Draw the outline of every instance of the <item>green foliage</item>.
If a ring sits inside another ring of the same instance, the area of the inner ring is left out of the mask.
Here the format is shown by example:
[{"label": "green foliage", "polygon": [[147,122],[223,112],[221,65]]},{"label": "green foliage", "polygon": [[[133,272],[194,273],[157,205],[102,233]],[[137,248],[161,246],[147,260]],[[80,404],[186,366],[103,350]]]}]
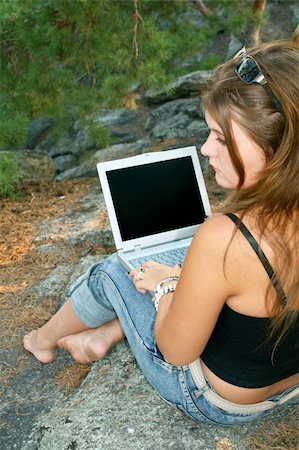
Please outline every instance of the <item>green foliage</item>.
[{"label": "green foliage", "polygon": [[0,149],[6,146],[13,147],[11,148],[18,146],[19,140],[24,141],[27,132],[29,119],[24,110],[19,112],[14,112],[14,114],[1,114],[0,121]]},{"label": "green foliage", "polygon": [[15,193],[15,190],[18,179],[18,170],[14,154],[13,152],[5,152],[1,151],[0,154],[0,197],[13,197]]},{"label": "green foliage", "polygon": [[87,130],[88,136],[89,139],[95,142],[95,147],[98,149],[107,147],[113,144],[114,140],[111,136],[107,129],[102,126],[102,125],[94,120],[87,117],[79,122],[80,127]]},{"label": "green foliage", "polygon": [[[139,15],[135,14],[134,0],[0,0],[1,74],[2,91],[1,132],[0,148],[15,148],[23,143],[28,122],[33,118],[41,115],[56,119],[56,133],[71,127],[73,123],[85,117],[90,117],[102,107],[125,107],[127,97],[136,83],[144,89],[163,86],[170,82],[178,72],[182,74],[182,63],[189,55],[204,48],[223,23],[223,18],[217,17],[216,10],[222,2],[223,15],[231,29],[243,29],[249,16],[245,7],[250,2],[243,0],[206,0],[207,4],[215,12],[210,18],[202,18],[193,1],[185,0],[141,0],[137,2]],[[103,131],[96,131],[99,141],[106,142]],[[202,20],[200,26],[193,21],[194,16]],[[213,65],[211,59],[205,64]]]},{"label": "green foliage", "polygon": [[211,54],[204,58],[198,65],[197,70],[209,70],[214,69],[217,65],[221,63],[222,60],[220,56],[219,55]]},{"label": "green foliage", "polygon": [[[214,13],[213,18],[213,22],[216,27],[216,23],[219,27],[219,28],[223,27],[234,32],[235,35],[240,35],[248,30],[252,24],[259,22],[262,18],[254,14],[253,9],[253,0],[210,0],[206,2],[206,3]],[[221,13],[216,14],[216,8]]]}]

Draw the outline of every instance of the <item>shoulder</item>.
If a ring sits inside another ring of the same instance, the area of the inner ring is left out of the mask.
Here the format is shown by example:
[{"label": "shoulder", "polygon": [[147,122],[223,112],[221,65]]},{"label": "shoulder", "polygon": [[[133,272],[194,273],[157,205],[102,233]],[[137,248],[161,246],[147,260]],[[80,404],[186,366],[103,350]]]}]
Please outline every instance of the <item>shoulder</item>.
[{"label": "shoulder", "polygon": [[[220,279],[223,283],[222,286],[223,292],[227,293],[224,287],[228,280],[227,280],[224,269],[225,261],[227,261],[228,249],[231,249],[231,243],[234,236],[235,225],[226,215],[215,215],[207,219],[198,229],[193,239],[187,254],[184,265],[185,271],[195,277],[198,270],[201,274],[205,273],[206,280],[209,280],[210,285],[216,282],[220,286],[221,284]],[[231,250],[228,252],[231,254]]]},{"label": "shoulder", "polygon": [[219,249],[226,249],[233,236],[235,225],[230,218],[223,214],[218,214],[210,217],[199,227],[194,237],[194,243],[201,245],[212,245],[212,247],[219,247]]},{"label": "shoulder", "polygon": [[218,231],[229,232],[233,230],[234,226],[234,222],[225,214],[216,214],[207,218],[200,228],[204,228],[207,231],[214,231],[212,230]]},{"label": "shoulder", "polygon": [[222,278],[224,283],[227,283],[229,274],[230,283],[235,277],[235,273],[237,273],[241,264],[243,264],[244,256],[247,252],[246,247],[244,250],[244,243],[241,234],[236,230],[236,226],[232,220],[227,216],[222,214],[209,217],[198,229],[194,237],[188,252],[188,257],[187,261],[189,267],[200,265],[212,269],[213,274],[217,279],[217,283]]}]

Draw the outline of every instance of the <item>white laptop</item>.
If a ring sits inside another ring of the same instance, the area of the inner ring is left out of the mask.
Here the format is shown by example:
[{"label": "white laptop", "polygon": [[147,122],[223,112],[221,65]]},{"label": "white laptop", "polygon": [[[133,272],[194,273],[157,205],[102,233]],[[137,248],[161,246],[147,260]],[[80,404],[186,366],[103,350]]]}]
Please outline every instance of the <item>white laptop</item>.
[{"label": "white laptop", "polygon": [[211,213],[210,205],[196,148],[194,146],[165,151],[141,154],[136,156],[96,164],[99,176],[118,255],[126,268],[140,267],[145,260],[153,260],[170,265],[182,264],[191,241],[197,228]]}]

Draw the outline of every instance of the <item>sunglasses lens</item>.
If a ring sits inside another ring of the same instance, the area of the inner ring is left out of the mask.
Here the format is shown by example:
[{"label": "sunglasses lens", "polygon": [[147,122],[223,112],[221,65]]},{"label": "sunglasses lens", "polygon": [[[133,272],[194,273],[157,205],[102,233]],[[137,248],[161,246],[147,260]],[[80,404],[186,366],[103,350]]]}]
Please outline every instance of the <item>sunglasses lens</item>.
[{"label": "sunglasses lens", "polygon": [[261,73],[259,68],[253,59],[249,57],[247,57],[237,65],[236,70],[239,76],[245,83],[249,84],[253,82]]},{"label": "sunglasses lens", "polygon": [[235,56],[235,58],[239,57],[243,57],[240,63],[236,66],[235,71],[239,78],[246,84],[250,84],[255,82],[263,86],[267,93],[269,97],[278,111],[283,114],[283,111],[280,103],[271,89],[268,85],[264,75],[261,69],[258,64],[252,56],[246,56],[246,50],[244,46]]}]

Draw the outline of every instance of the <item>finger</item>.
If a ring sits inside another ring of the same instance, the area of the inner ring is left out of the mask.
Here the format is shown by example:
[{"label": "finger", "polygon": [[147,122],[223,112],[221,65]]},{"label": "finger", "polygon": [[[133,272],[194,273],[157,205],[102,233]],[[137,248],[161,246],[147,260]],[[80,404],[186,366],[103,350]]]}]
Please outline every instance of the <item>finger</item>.
[{"label": "finger", "polygon": [[141,281],[139,277],[138,278],[138,274],[134,274],[133,278],[132,279],[135,286],[136,288],[136,282],[137,284],[140,280]]},{"label": "finger", "polygon": [[139,268],[134,268],[132,269],[128,272],[128,273],[132,275],[133,277],[134,273],[138,272]]},{"label": "finger", "polygon": [[142,282],[144,283],[144,281],[146,273],[144,271],[140,271],[139,269],[139,271],[134,273],[133,278],[133,282],[135,285],[136,287],[136,284]]},{"label": "finger", "polygon": [[148,261],[146,261],[143,265],[143,267],[148,268],[152,267],[158,264],[156,261],[150,260]]},{"label": "finger", "polygon": [[133,282],[135,287],[138,292],[142,293],[146,293],[147,291],[143,286],[143,280],[138,279],[136,280],[133,279]]},{"label": "finger", "polygon": [[142,294],[144,294],[148,291],[146,289],[140,288],[138,289],[136,288],[138,292]]},{"label": "finger", "polygon": [[128,272],[128,275],[131,277],[135,277],[133,276],[137,275],[140,270],[140,268],[136,268],[132,269],[132,270]]}]

